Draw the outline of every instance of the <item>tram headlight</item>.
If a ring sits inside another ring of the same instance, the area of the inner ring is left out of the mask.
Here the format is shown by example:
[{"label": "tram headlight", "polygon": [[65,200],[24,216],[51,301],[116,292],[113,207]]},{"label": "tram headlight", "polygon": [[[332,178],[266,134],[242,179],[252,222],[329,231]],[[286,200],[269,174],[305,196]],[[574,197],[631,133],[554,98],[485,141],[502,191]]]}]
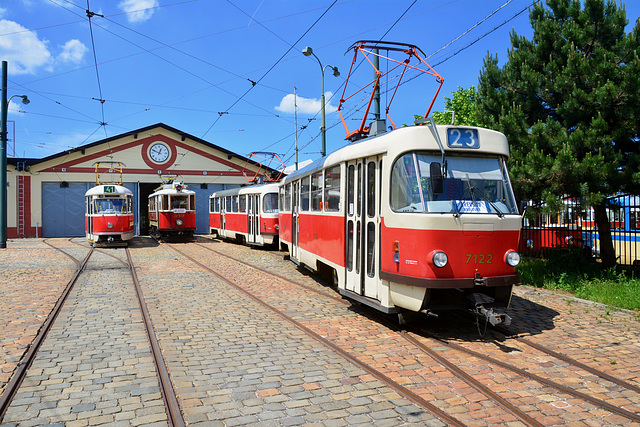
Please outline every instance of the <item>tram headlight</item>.
[{"label": "tram headlight", "polygon": [[435,266],[439,268],[442,268],[446,266],[448,262],[448,257],[445,252],[440,251],[436,251],[432,256],[432,261]]},{"label": "tram headlight", "polygon": [[508,265],[512,267],[515,267],[519,264],[520,260],[520,256],[518,252],[514,251],[508,251],[505,255],[505,261]]},{"label": "tram headlight", "polygon": [[107,225],[107,226],[109,229],[113,228],[113,224],[112,222],[108,222]]},{"label": "tram headlight", "polygon": [[527,239],[525,244],[527,249],[531,250],[532,249],[534,248],[534,240],[532,239]]},{"label": "tram headlight", "polygon": [[570,235],[569,235],[565,237],[565,241],[567,246],[572,246],[575,244],[575,240],[574,236]]},{"label": "tram headlight", "polygon": [[178,226],[182,226],[183,224],[183,220],[181,219],[176,219],[176,225]]}]

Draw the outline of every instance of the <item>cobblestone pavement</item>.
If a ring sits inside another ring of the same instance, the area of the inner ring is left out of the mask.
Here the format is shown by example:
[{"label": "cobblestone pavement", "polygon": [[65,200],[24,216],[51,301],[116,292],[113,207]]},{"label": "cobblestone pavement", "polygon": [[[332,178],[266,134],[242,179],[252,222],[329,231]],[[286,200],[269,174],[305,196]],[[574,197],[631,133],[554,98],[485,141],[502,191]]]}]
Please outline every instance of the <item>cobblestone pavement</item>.
[{"label": "cobblestone pavement", "polygon": [[84,426],[106,424],[126,426],[165,422],[167,418],[145,329],[142,321],[138,302],[128,268],[122,261],[114,260],[113,255],[126,262],[124,249],[107,249],[103,251],[95,251],[79,281],[75,285],[4,417],[4,423],[26,426],[60,423],[69,426]]},{"label": "cobblestone pavement", "polygon": [[[444,423],[260,305],[163,244],[137,237],[131,249],[138,275],[185,418],[190,425],[440,425]],[[71,294],[4,420],[7,425],[38,425],[57,422],[61,425],[167,425],[147,339],[128,272],[111,257],[101,254]],[[369,316],[367,310],[338,301],[336,292],[284,259],[281,252],[258,250],[200,237],[202,245],[186,244],[175,246],[234,279],[245,291],[262,296],[267,303],[335,343],[468,425],[523,425],[520,421],[426,356],[399,340],[397,334]],[[631,425],[628,420],[475,359],[462,357],[430,342],[429,333],[524,368],[539,375],[573,384],[577,389],[636,413],[640,412],[639,394],[594,377],[517,342],[488,333],[483,339],[473,323],[443,316],[422,321],[425,341],[545,425]],[[511,328],[527,338],[615,376],[640,385],[640,340],[637,315],[526,286],[516,287],[509,314],[514,318]],[[44,244],[42,239],[9,240],[7,249],[0,252],[1,318],[6,328],[0,331],[2,374],[0,383],[3,387],[77,266],[70,258]],[[261,277],[205,248],[217,249],[316,289],[317,294],[276,279]],[[89,249],[84,239],[49,239],[51,243],[82,259]],[[111,249],[111,254],[124,254],[123,249]]]}]

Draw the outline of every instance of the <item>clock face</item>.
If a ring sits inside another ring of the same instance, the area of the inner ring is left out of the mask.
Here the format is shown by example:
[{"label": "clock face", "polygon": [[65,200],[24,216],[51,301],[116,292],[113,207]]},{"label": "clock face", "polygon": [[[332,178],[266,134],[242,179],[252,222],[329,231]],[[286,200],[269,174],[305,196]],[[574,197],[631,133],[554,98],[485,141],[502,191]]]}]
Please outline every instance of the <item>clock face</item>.
[{"label": "clock face", "polygon": [[149,155],[152,160],[157,163],[162,163],[168,160],[170,154],[169,149],[167,146],[161,143],[152,144],[149,150]]}]

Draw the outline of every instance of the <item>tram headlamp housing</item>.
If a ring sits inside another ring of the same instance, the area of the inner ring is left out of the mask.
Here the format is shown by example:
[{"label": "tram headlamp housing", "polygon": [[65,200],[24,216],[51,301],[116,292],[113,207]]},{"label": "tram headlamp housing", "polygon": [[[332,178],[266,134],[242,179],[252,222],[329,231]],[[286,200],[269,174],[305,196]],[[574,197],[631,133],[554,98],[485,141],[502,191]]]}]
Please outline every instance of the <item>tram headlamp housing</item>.
[{"label": "tram headlamp housing", "polygon": [[108,222],[107,225],[107,226],[109,229],[113,228],[113,224],[112,222]]},{"label": "tram headlamp housing", "polygon": [[177,219],[176,220],[176,225],[178,226],[182,226],[183,224],[183,220],[179,218]]},{"label": "tram headlamp housing", "polygon": [[508,251],[505,255],[505,261],[508,265],[512,267],[515,267],[519,264],[520,260],[520,256],[518,252],[514,251]]},{"label": "tram headlamp housing", "polygon": [[432,256],[432,264],[439,268],[442,268],[446,266],[448,262],[448,257],[445,252],[439,251],[435,251]]}]

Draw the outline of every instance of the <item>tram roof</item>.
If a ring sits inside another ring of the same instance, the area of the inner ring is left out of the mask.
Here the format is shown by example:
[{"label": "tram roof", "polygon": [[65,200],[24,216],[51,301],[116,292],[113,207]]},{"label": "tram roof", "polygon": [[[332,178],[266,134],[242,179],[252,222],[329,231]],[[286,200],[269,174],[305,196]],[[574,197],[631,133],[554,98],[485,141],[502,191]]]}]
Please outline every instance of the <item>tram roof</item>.
[{"label": "tram roof", "polygon": [[[362,139],[357,142],[345,146],[310,164],[299,170],[292,173],[285,178],[284,182],[289,182],[302,176],[310,174],[346,161],[387,154],[394,158],[408,151],[432,151],[440,153],[440,148],[428,125],[403,127],[372,137]],[[509,157],[509,149],[506,137],[500,132],[484,128],[465,126],[437,125],[436,128],[446,154],[497,155]],[[447,143],[448,129],[457,129],[462,131],[476,129],[478,136],[479,144],[478,148],[451,148]]]},{"label": "tram roof", "polygon": [[269,183],[259,184],[252,185],[217,191],[211,194],[210,197],[222,197],[240,194],[251,194],[267,192],[271,191],[276,192],[278,191],[279,182],[273,182]]}]

